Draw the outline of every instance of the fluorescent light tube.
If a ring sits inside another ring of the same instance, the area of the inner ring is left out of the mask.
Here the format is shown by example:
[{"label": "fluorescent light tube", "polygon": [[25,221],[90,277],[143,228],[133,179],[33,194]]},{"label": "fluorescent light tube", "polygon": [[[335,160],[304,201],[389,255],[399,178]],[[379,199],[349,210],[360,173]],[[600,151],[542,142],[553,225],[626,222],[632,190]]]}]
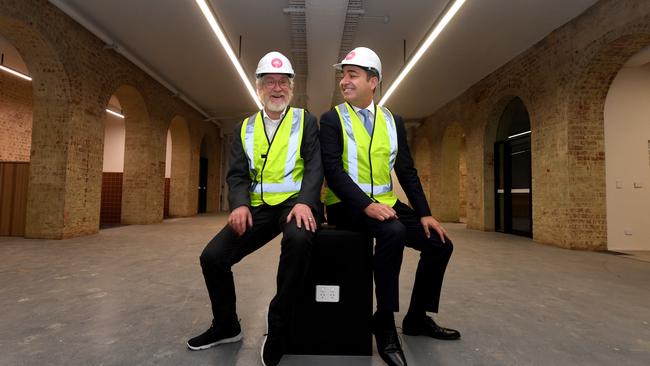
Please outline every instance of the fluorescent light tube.
[{"label": "fluorescent light tube", "polygon": [[123,119],[126,117],[122,114],[117,112],[110,109],[106,108],[106,112],[122,119]]},{"label": "fluorescent light tube", "polygon": [[12,69],[3,65],[0,65],[0,69],[5,71],[11,74],[21,78],[28,81],[32,81],[32,78],[29,76]]},{"label": "fluorescent light tube", "polygon": [[528,131],[520,133],[514,135],[508,136],[508,140],[509,139],[525,135],[530,134],[531,134],[531,131]]},{"label": "fluorescent light tube", "polygon": [[262,104],[259,99],[254,88],[245,73],[242,66],[237,58],[220,26],[205,0],[196,0],[196,2],[220,42],[238,73],[243,83],[259,109],[263,108]]},{"label": "fluorescent light tube", "polygon": [[406,76],[427,50],[456,14],[459,10],[466,0],[456,0],[432,31],[403,69],[384,95],[383,96],[378,104],[381,106],[385,104],[388,99],[393,93]]}]

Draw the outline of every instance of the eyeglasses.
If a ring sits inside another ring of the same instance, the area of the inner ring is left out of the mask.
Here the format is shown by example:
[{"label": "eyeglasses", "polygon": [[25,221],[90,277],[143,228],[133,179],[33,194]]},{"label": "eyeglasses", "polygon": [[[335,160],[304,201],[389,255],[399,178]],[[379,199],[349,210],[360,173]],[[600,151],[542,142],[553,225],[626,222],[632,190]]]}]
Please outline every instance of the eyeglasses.
[{"label": "eyeglasses", "polygon": [[289,78],[282,78],[277,80],[270,78],[265,78],[263,79],[262,80],[262,84],[265,88],[270,89],[274,88],[277,84],[280,88],[284,89],[288,89],[291,83]]}]

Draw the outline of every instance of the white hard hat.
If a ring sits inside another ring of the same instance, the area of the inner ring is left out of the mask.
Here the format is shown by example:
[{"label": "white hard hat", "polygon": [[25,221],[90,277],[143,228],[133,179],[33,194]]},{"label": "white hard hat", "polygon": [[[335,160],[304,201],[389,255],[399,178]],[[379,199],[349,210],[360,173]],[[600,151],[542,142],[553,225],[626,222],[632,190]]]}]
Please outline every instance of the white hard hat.
[{"label": "white hard hat", "polygon": [[357,47],[348,53],[343,60],[339,63],[333,65],[336,69],[341,70],[344,65],[353,65],[365,68],[370,68],[377,72],[380,82],[382,78],[382,69],[381,62],[377,54],[372,50],[368,48],[364,47]]},{"label": "white hard hat", "polygon": [[260,77],[264,74],[287,74],[290,78],[294,78],[294,71],[290,62],[289,59],[279,52],[273,51],[263,56],[260,60],[257,67],[256,72],[256,77]]}]

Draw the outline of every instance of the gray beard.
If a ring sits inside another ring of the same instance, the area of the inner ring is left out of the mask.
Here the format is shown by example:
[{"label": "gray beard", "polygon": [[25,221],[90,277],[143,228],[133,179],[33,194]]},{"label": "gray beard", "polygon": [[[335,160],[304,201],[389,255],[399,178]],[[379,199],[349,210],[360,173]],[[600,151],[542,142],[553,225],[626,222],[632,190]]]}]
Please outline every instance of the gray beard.
[{"label": "gray beard", "polygon": [[278,104],[269,101],[269,103],[264,106],[270,111],[273,112],[283,112],[288,105],[288,103],[284,103]]}]

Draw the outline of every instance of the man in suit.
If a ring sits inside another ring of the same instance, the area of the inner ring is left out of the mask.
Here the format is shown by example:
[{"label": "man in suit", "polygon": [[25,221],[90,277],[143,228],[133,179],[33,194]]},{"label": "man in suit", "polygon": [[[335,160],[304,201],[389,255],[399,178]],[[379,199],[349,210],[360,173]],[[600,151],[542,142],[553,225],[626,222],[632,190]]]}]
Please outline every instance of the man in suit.
[{"label": "man in suit", "polygon": [[[404,245],[421,252],[409,308],[403,322],[403,333],[409,335],[422,335],[440,339],[458,339],[461,335],[458,331],[438,326],[426,312],[437,312],[444,273],[453,249],[452,244],[439,222],[432,216],[408,148],[404,123],[400,117],[391,113],[387,108],[377,106],[373,101],[374,92],[381,79],[381,62],[375,52],[365,47],[358,47],[350,52],[341,63],[333,65],[343,73],[339,86],[345,101],[321,117],[320,138],[324,170],[328,188],[325,201],[328,222],[338,227],[369,231],[376,239],[373,267],[376,288],[377,308],[371,323],[380,356],[388,365],[407,365],[395,328],[394,313],[398,311],[398,280]],[[399,201],[393,190],[391,175],[393,169],[413,208]]]},{"label": "man in suit", "polygon": [[261,355],[263,365],[277,365],[284,354],[288,326],[293,314],[293,305],[303,284],[313,240],[318,224],[320,202],[319,197],[323,176],[316,118],[305,110],[288,106],[293,95],[293,69],[288,59],[278,52],[271,52],[260,59],[256,72],[256,88],[264,108],[236,125],[228,174],[230,214],[227,225],[206,246],[199,258],[211,302],[213,317],[212,326],[202,334],[189,340],[186,345],[192,350],[206,349],[221,344],[241,341],[242,334],[236,310],[236,300],[232,266],[282,233],[281,250],[277,278],[277,291],[269,306],[267,318],[267,335],[262,344]]}]

